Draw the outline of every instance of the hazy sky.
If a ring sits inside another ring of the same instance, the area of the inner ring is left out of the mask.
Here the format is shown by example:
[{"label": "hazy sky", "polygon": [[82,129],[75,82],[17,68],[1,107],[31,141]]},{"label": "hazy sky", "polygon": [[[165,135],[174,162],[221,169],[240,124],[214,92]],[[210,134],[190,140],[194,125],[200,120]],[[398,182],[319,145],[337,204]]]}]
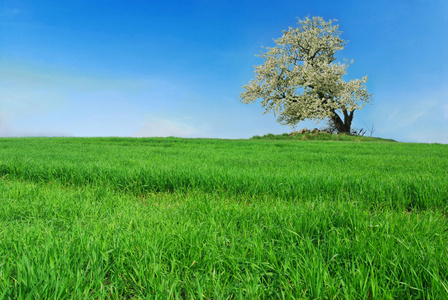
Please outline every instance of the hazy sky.
[{"label": "hazy sky", "polygon": [[[243,138],[270,133],[290,132],[291,128],[279,125],[273,115],[263,115],[259,102],[247,105],[238,102],[242,86],[253,78],[253,66],[264,62],[256,56],[263,46],[274,46],[273,39],[280,37],[284,29],[297,24],[296,17],[321,16],[325,19],[338,19],[343,39],[350,41],[339,56],[355,60],[348,70],[347,79],[369,75],[368,89],[373,95],[374,102],[355,114],[354,127],[375,127],[373,135],[408,142],[429,142],[448,143],[448,0],[378,0],[374,1],[344,0],[289,1],[277,0],[179,0],[175,1],[125,0],[1,0],[0,5],[0,136],[159,136]],[[309,121],[298,124],[297,129],[321,127]]]}]

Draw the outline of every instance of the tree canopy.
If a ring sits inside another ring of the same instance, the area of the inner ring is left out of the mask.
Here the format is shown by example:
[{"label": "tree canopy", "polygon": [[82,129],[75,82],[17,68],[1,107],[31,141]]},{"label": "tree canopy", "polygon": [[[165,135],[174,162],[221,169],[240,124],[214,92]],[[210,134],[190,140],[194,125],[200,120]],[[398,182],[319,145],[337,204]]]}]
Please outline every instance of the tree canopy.
[{"label": "tree canopy", "polygon": [[278,120],[281,124],[295,126],[298,122],[308,119],[318,121],[326,119],[333,123],[339,133],[350,133],[355,109],[360,109],[367,103],[372,101],[372,95],[368,93],[364,84],[367,82],[367,76],[345,82],[342,78],[348,68],[353,61],[336,62],[335,54],[344,48],[346,43],[340,36],[339,26],[334,24],[337,20],[326,21],[320,17],[306,18],[304,20],[298,19],[298,27],[294,28],[290,27],[287,31],[283,31],[283,36],[274,41],[277,46],[263,48],[267,51],[257,56],[264,58],[264,64],[255,67],[255,79],[243,86],[244,90],[241,94],[241,103],[253,103],[259,98],[266,113],[271,112],[278,116]]}]

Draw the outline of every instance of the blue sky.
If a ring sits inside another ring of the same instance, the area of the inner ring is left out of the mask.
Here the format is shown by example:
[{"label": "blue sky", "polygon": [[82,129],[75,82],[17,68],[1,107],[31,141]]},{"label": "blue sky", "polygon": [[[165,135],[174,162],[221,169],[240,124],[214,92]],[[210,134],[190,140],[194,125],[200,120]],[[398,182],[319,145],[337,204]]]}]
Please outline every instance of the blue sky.
[{"label": "blue sky", "polygon": [[[283,30],[296,25],[296,17],[321,16],[326,19],[338,19],[343,39],[350,41],[339,57],[355,60],[348,70],[347,79],[369,75],[368,89],[373,95],[374,102],[355,113],[354,126],[360,128],[375,127],[373,135],[408,142],[429,142],[448,143],[448,0],[378,0],[374,1],[344,0],[289,1],[243,0],[194,0],[190,1],[96,0],[1,0],[0,5],[0,136],[164,136],[230,138],[243,138],[270,133],[290,132],[291,128],[279,125],[273,115],[263,115],[259,102],[247,105],[238,102],[242,86],[253,78],[253,67],[262,63],[262,58],[255,57],[263,46],[274,46],[273,39],[280,37]],[[322,127],[314,122],[306,121],[298,124],[296,129]]]}]

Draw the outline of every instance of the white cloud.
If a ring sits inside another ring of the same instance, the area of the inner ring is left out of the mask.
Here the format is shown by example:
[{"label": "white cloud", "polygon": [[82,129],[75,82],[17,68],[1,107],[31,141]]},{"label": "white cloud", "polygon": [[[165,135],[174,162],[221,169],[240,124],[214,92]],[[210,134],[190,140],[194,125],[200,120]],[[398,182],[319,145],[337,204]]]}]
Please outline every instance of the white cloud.
[{"label": "white cloud", "polygon": [[14,136],[14,130],[11,128],[8,116],[7,116],[4,114],[0,114],[0,137],[7,137]]},{"label": "white cloud", "polygon": [[63,107],[66,103],[65,99],[66,92],[57,84],[57,80],[62,76],[56,76],[52,77],[43,73],[19,70],[6,66],[1,68],[0,75],[0,104],[3,111],[12,115],[42,112]]},{"label": "white cloud", "polygon": [[373,113],[371,117],[375,124],[375,135],[386,138],[391,138],[400,141],[410,142],[439,143],[448,143],[448,137],[446,133],[448,131],[448,107],[445,95],[445,89],[428,94],[419,93],[413,94],[406,93],[400,94],[388,94],[380,95],[378,103],[374,103],[373,109]]},{"label": "white cloud", "polygon": [[6,17],[13,16],[14,16],[20,13],[21,11],[17,8],[6,8],[8,9],[4,9],[0,11],[0,16]]},{"label": "white cloud", "polygon": [[136,137],[166,137],[170,136],[181,137],[191,137],[197,134],[198,130],[187,124],[181,122],[177,122],[170,120],[156,117],[152,117],[146,121],[140,129],[131,136]]},{"label": "white cloud", "polygon": [[443,117],[446,119],[448,119],[448,105],[444,105],[443,107],[442,105],[443,113]]},{"label": "white cloud", "polygon": [[448,128],[440,128],[442,129],[437,129],[433,131],[422,130],[414,132],[409,135],[410,139],[414,142],[425,143],[437,143],[448,144]]},{"label": "white cloud", "polygon": [[401,107],[396,107],[393,113],[389,115],[389,120],[390,124],[394,123],[394,127],[406,128],[411,126],[418,122],[421,122],[422,118],[427,116],[427,114],[433,110],[437,103],[431,102],[415,102],[413,103],[409,103],[407,107],[399,106]]},{"label": "white cloud", "polygon": [[12,123],[9,117],[4,114],[0,114],[0,137],[56,137],[63,136],[67,137],[72,135],[61,132],[53,130],[27,130],[25,131],[17,129]]}]

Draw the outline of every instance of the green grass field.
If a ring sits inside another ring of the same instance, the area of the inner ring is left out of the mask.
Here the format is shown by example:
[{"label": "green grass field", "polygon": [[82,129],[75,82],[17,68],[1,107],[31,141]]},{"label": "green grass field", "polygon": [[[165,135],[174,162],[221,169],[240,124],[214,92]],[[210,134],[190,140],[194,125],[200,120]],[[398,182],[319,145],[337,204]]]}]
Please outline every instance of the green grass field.
[{"label": "green grass field", "polygon": [[157,138],[0,138],[0,299],[336,299],[448,299],[448,145],[396,143],[377,139],[345,138],[339,142],[285,137],[262,136],[248,140]]}]

